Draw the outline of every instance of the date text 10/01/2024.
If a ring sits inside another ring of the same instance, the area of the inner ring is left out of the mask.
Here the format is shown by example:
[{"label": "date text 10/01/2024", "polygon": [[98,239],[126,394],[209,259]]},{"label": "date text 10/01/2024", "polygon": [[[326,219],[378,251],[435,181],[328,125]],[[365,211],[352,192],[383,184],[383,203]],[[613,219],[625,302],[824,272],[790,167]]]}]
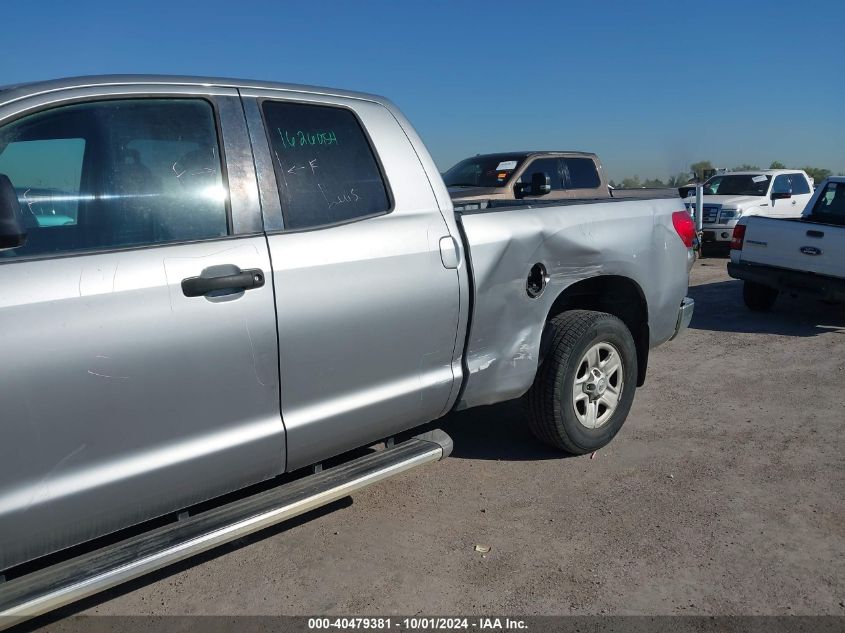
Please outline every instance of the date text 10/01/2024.
[{"label": "date text 10/01/2024", "polygon": [[308,630],[390,630],[394,628],[413,631],[420,630],[473,630],[496,631],[527,630],[528,626],[524,620],[507,618],[489,617],[468,618],[462,617],[431,617],[418,616],[401,618],[358,617],[342,618],[308,618]]}]

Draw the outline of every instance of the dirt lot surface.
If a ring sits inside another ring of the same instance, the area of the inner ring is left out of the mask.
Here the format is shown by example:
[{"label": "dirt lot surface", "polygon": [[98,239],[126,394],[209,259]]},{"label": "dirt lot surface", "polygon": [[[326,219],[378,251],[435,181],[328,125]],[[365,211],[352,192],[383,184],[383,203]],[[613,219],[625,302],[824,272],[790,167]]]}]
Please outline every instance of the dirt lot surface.
[{"label": "dirt lot surface", "polygon": [[[742,305],[740,284],[727,276],[725,259],[707,258],[697,262],[690,282],[697,309],[690,331],[652,353],[647,385],[638,392],[630,418],[616,439],[594,457],[564,458],[533,441],[522,420],[520,407],[511,403],[450,416],[443,426],[455,439],[455,455],[355,495],[352,501],[159,574],[65,612],[95,614],[523,614],[845,614],[845,308],[782,297],[771,314],[752,314]],[[476,543],[493,547],[484,557],[473,549]]]}]

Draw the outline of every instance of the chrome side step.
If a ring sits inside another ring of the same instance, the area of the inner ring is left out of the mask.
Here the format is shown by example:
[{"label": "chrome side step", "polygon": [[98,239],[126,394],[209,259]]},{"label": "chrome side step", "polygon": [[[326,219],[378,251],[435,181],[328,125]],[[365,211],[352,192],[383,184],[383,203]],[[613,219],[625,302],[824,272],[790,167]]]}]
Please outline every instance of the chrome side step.
[{"label": "chrome side step", "polygon": [[446,457],[451,451],[451,438],[442,431],[436,430],[385,449],[254,495],[175,522],[106,547],[5,582],[0,583],[0,630],[123,583],[343,498],[358,490],[420,465]]}]

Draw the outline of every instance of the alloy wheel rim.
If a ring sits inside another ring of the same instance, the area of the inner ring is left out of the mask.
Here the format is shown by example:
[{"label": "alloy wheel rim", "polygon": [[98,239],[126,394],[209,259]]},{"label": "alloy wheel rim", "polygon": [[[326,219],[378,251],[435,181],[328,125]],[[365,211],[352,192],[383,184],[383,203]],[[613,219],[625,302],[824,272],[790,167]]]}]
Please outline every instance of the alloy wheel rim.
[{"label": "alloy wheel rim", "polygon": [[618,407],[624,385],[624,373],[621,355],[615,346],[606,342],[599,342],[590,347],[583,356],[577,367],[573,386],[572,405],[577,419],[585,428],[592,429],[600,428],[610,420]]}]

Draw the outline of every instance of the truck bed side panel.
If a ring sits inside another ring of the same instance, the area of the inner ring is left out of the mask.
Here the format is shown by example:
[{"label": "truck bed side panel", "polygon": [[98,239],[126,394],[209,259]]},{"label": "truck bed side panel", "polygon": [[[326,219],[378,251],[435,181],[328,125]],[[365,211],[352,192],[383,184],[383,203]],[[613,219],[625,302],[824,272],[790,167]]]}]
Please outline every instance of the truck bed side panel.
[{"label": "truck bed side panel", "polygon": [[[538,365],[541,335],[554,300],[569,286],[584,279],[599,275],[617,275],[631,279],[639,286],[647,302],[651,346],[667,341],[673,335],[679,306],[688,288],[687,252],[672,225],[671,213],[680,209],[680,200],[637,200],[496,210],[464,214],[462,218],[474,279],[474,305],[466,354],[468,373],[466,385],[458,409],[488,404],[520,396],[531,386]],[[526,293],[526,281],[531,267],[539,262],[544,264],[551,278],[541,297],[532,300]]]}]

